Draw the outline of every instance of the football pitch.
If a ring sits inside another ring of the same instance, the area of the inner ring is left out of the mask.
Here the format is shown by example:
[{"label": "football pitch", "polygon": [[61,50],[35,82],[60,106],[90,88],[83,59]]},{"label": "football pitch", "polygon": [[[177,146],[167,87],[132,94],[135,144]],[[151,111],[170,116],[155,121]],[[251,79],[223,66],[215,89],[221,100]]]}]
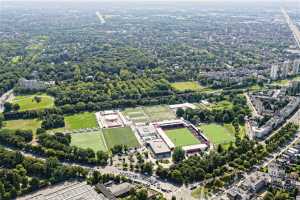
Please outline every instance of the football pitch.
[{"label": "football pitch", "polygon": [[186,128],[180,128],[176,129],[164,130],[164,131],[168,137],[169,137],[176,147],[188,146],[191,145],[200,144],[200,141]]},{"label": "football pitch", "polygon": [[164,105],[159,105],[157,106],[153,106],[141,107],[125,109],[123,112],[125,116],[129,117],[133,122],[137,123],[142,122],[146,123],[147,122],[153,122],[165,120],[175,119],[176,117],[176,115],[168,106]]},{"label": "football pitch", "polygon": [[[48,108],[50,108],[54,106],[54,98],[45,94],[38,95],[38,94],[36,95],[17,96],[11,101],[11,103],[16,104],[17,104],[20,106],[20,110],[18,111],[34,110],[38,110]],[[40,97],[40,102],[35,101],[35,97]]]},{"label": "football pitch", "polygon": [[106,143],[109,149],[116,145],[126,145],[129,147],[138,147],[139,145],[139,144],[133,132],[130,127],[122,127],[120,128],[113,128],[103,129],[104,137],[106,141]]},{"label": "football pitch", "polygon": [[100,150],[105,151],[107,151],[107,148],[106,148],[104,139],[101,131],[96,131],[92,132],[80,133],[75,133],[71,135],[71,145],[83,148],[90,148],[94,150],[95,152]]},{"label": "football pitch", "polygon": [[199,126],[200,130],[202,130],[204,134],[212,143],[216,145],[221,144],[227,144],[235,141],[235,138],[234,133],[224,126],[217,124],[211,123],[213,124],[206,124]]},{"label": "football pitch", "polygon": [[66,125],[65,129],[67,130],[71,130],[89,128],[93,128],[98,127],[95,115],[95,113],[94,113],[87,112],[83,113],[72,115],[65,116],[65,123]]}]

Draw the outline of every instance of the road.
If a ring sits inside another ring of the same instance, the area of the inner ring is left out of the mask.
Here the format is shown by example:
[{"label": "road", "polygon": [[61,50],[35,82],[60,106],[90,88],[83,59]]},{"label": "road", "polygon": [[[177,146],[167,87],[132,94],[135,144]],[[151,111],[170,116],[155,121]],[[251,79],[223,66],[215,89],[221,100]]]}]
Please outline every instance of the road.
[{"label": "road", "polygon": [[[103,174],[109,174],[120,175],[124,176],[133,181],[137,183],[139,183],[148,187],[155,191],[162,193],[167,199],[171,199],[173,195],[179,191],[180,191],[184,190],[185,186],[177,186],[163,180],[162,180],[155,176],[147,176],[137,173],[129,171],[125,171],[112,166],[98,167],[100,166],[92,167],[72,162],[60,162],[64,165],[78,166],[93,171],[98,171]],[[39,159],[45,161],[46,158],[42,156],[38,156],[34,154],[18,150],[23,155],[27,157],[31,157]],[[3,147],[7,150],[12,151],[16,151],[16,149],[9,148],[7,147]],[[185,193],[185,197],[187,197],[183,199],[191,199],[190,195]]]},{"label": "road", "polygon": [[[289,143],[288,145],[287,145],[282,149],[278,152],[275,152],[268,155],[270,156],[267,156],[264,162],[257,166],[257,169],[259,169],[262,167],[266,167],[272,162],[279,156],[281,155],[296,143],[300,141],[300,130],[295,136]],[[223,191],[223,193],[222,197],[219,197],[215,195],[209,199],[214,200],[215,200],[223,198],[226,199],[226,196],[227,192],[235,186],[239,186],[247,179],[255,174],[258,170],[254,170],[254,171],[250,173],[246,173],[246,172],[242,175],[245,177],[238,182],[234,184],[229,188]]]},{"label": "road", "polygon": [[300,108],[298,108],[298,109],[291,117],[287,119],[285,123],[272,133],[262,141],[259,143],[263,143],[263,145],[265,141],[269,139],[281,129],[281,127],[283,127],[289,123],[291,122],[296,124],[299,125],[300,117]]},{"label": "road", "polygon": [[257,117],[260,116],[257,111],[253,104],[252,103],[252,102],[248,94],[246,93],[244,93],[244,95],[246,98],[248,106],[251,108],[253,117]]},{"label": "road", "polygon": [[4,104],[7,100],[8,101],[13,98],[13,90],[9,90],[0,97],[0,113],[3,112],[4,108]]},{"label": "road", "polygon": [[300,47],[300,32],[297,26],[297,25],[294,24],[292,20],[287,13],[285,9],[282,8],[281,11],[283,14],[288,25],[292,32],[296,43],[298,47],[299,49]]}]

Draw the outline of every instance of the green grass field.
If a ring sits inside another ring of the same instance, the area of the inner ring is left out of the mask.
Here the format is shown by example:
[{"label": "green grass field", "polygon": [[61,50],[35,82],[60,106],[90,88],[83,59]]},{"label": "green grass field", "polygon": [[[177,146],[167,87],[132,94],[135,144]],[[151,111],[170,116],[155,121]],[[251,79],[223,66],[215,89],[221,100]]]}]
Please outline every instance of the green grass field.
[{"label": "green grass field", "polygon": [[149,122],[160,121],[164,120],[175,119],[176,117],[176,115],[168,106],[164,105],[159,105],[157,106],[149,106],[145,107],[129,108],[124,110],[123,113],[124,115],[129,117],[130,119],[136,123],[141,122]]},{"label": "green grass field", "polygon": [[83,148],[90,148],[94,150],[95,152],[100,150],[105,151],[107,151],[104,140],[103,136],[101,134],[103,133],[100,131],[94,131],[96,132],[80,133],[75,133],[71,135],[71,145]]},{"label": "green grass field", "polygon": [[208,124],[202,125],[199,127],[212,143],[216,145],[221,144],[227,144],[235,141],[235,137],[233,132],[232,131],[231,133],[232,129],[218,124],[212,123],[213,124]]},{"label": "green grass field", "polygon": [[13,120],[5,121],[4,123],[4,127],[2,128],[13,129],[30,130],[32,130],[34,134],[36,131],[36,129],[41,127],[41,121],[36,119],[31,119],[29,120]]},{"label": "green grass field", "polygon": [[82,113],[73,115],[65,116],[65,127],[66,125],[65,129],[68,130],[72,130],[86,128],[94,128],[98,126],[97,123],[96,118],[94,113],[86,112],[84,113]]},{"label": "green grass field", "polygon": [[138,107],[134,108],[127,108],[122,112],[123,114],[124,115],[130,118],[133,122],[138,123],[143,123],[148,122],[150,121],[148,117],[145,113],[142,107]]},{"label": "green grass field", "polygon": [[115,128],[103,129],[104,137],[106,141],[106,143],[109,149],[116,145],[126,145],[129,147],[138,147],[139,145],[139,144],[133,132],[130,127],[123,127],[121,128]]},{"label": "green grass field", "polygon": [[188,146],[191,145],[200,144],[200,141],[186,128],[177,128],[179,129],[175,129],[165,130],[166,135],[169,137],[176,147]]},{"label": "green grass field", "polygon": [[171,84],[171,87],[175,89],[175,90],[182,91],[188,91],[186,90],[197,91],[203,89],[203,87],[199,85],[196,81],[188,81],[184,82],[175,82]]},{"label": "green grass field", "polygon": [[159,106],[154,106],[144,107],[144,111],[146,114],[150,119],[150,121],[158,121],[174,119],[176,118],[176,114],[167,106],[163,105],[157,105]]},{"label": "green grass field", "polygon": [[[13,104],[17,103],[20,107],[20,111],[31,110],[37,110],[41,109],[50,108],[54,106],[54,98],[50,96],[43,94],[39,95],[33,95],[20,96],[16,96],[12,101]],[[39,103],[34,100],[34,97],[36,96],[41,97],[41,101]]]},{"label": "green grass field", "polygon": [[220,110],[227,109],[231,109],[233,108],[233,104],[230,102],[225,100],[223,101],[217,102],[216,104],[212,104],[208,107],[211,109],[222,109]]}]

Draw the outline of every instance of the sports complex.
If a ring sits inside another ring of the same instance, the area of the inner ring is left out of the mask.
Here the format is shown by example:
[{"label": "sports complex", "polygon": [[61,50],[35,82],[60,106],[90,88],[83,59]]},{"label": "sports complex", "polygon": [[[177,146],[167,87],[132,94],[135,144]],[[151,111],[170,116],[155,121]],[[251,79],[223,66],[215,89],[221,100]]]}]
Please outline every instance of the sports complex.
[{"label": "sports complex", "polygon": [[[206,124],[196,127],[192,124],[176,117],[176,111],[178,108],[187,109],[196,109],[198,104],[182,103],[183,104],[150,106],[131,108],[127,108],[123,110],[110,110],[95,112],[86,112],[69,115],[64,115],[65,123],[65,127],[56,129],[49,130],[48,133],[62,132],[71,134],[71,145],[77,146],[83,148],[90,148],[96,151],[104,151],[109,152],[111,148],[117,145],[126,145],[129,149],[147,147],[155,158],[169,158],[176,147],[180,147],[185,151],[187,155],[198,153],[207,149],[213,144],[227,144],[235,140],[234,136],[231,132],[230,127],[214,124]],[[40,104],[34,100],[37,95],[25,96],[19,96],[15,97],[14,102],[20,102],[21,108],[25,110],[30,109],[45,107],[51,107],[53,98],[44,94],[39,94],[42,98]],[[15,120],[4,122],[4,128],[13,129],[30,129],[34,131],[42,125],[40,119],[25,119],[23,120]],[[23,105],[22,101],[27,101],[26,106]]]}]

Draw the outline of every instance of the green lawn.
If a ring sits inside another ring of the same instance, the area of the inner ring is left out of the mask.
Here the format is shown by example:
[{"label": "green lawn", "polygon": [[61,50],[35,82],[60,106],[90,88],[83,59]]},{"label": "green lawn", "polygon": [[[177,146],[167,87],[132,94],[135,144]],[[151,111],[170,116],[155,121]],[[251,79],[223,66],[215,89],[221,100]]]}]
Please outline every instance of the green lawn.
[{"label": "green lawn", "polygon": [[13,129],[30,130],[32,130],[34,134],[36,131],[36,129],[41,127],[41,121],[36,119],[31,119],[29,120],[13,120],[5,121],[4,123],[4,127],[2,128]]},{"label": "green lawn", "polygon": [[171,84],[171,87],[175,89],[175,90],[182,91],[188,91],[186,90],[197,91],[203,89],[203,87],[199,85],[196,81],[188,81],[184,82],[175,82]]},{"label": "green lawn", "polygon": [[95,113],[85,112],[86,113],[82,113],[73,115],[65,116],[65,122],[66,126],[65,129],[70,130],[80,129],[85,128],[94,128],[98,126],[97,123],[95,115]]},{"label": "green lawn", "polygon": [[227,109],[231,109],[233,108],[233,104],[231,102],[224,100],[225,101],[221,101],[214,104],[212,104],[208,107],[211,109],[221,109],[219,110]]},{"label": "green lawn", "polygon": [[203,132],[208,139],[214,144],[218,145],[219,144],[227,144],[235,141],[235,137],[233,132],[232,131],[231,133],[232,129],[218,124],[213,123],[211,124],[206,124],[202,125],[199,127]]},{"label": "green lawn", "polygon": [[143,107],[146,114],[150,119],[150,121],[158,121],[174,119],[176,118],[176,114],[167,106],[163,105],[157,105],[159,106],[155,106]]},{"label": "green lawn", "polygon": [[137,123],[140,122],[150,122],[166,120],[175,119],[176,117],[176,115],[168,106],[164,105],[159,105],[155,106],[149,106],[145,107],[129,108],[124,110],[123,113],[124,115],[128,117],[133,121]]},{"label": "green lawn", "polygon": [[[36,95],[17,96],[12,100],[12,103],[17,104],[20,106],[20,111],[30,110],[34,110],[41,109],[50,108],[54,106],[54,98],[50,96],[43,94],[38,94]],[[41,101],[39,103],[33,98],[36,96],[41,97]]]},{"label": "green lawn", "polygon": [[102,133],[101,131],[94,131],[96,132],[79,133],[75,133],[71,135],[71,145],[83,148],[90,148],[94,150],[95,152],[100,150],[105,151],[107,151]]},{"label": "green lawn", "polygon": [[165,130],[166,135],[169,137],[176,147],[181,146],[179,147],[192,145],[199,144],[200,144],[200,141],[186,128],[177,128],[179,129],[175,129]]},{"label": "green lawn", "polygon": [[272,85],[285,86],[287,86],[289,84],[289,80],[285,79],[283,80],[279,80],[272,82]]},{"label": "green lawn", "polygon": [[106,143],[109,149],[116,145],[126,145],[129,147],[138,147],[139,145],[139,144],[133,132],[130,127],[123,127],[121,128],[113,128],[103,129],[104,137],[106,141]]}]

